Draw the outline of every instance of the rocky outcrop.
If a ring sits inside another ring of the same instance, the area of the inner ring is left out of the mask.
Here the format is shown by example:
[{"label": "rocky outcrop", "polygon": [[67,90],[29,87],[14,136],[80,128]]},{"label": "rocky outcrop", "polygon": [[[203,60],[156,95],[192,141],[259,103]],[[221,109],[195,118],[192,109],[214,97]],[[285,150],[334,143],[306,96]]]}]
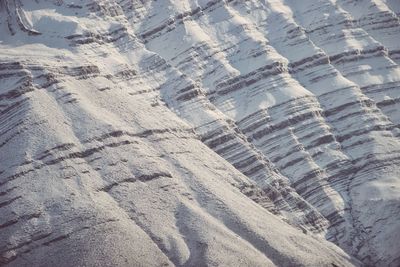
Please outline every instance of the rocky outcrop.
[{"label": "rocky outcrop", "polygon": [[207,265],[282,266],[343,266],[348,265],[397,266],[400,260],[397,245],[400,208],[399,189],[400,137],[398,43],[400,35],[397,5],[394,1],[255,1],[191,1],[187,0],[149,1],[102,0],[88,1],[41,1],[5,0],[0,5],[0,71],[0,265],[11,266],[52,265],[129,266],[203,266]]}]

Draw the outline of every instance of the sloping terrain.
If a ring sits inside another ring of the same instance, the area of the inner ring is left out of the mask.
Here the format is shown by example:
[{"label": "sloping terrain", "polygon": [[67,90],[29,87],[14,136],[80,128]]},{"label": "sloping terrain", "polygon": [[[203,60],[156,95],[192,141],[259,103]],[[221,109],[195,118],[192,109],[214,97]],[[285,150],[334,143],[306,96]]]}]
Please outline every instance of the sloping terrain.
[{"label": "sloping terrain", "polygon": [[400,70],[400,2],[389,0],[261,0],[28,0],[0,0],[0,266],[359,266],[400,266]]}]

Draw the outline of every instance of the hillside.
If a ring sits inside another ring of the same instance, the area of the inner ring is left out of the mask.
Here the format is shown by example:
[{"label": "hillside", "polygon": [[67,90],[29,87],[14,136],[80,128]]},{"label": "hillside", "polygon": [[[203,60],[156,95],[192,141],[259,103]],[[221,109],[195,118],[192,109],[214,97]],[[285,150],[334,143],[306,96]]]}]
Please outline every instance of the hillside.
[{"label": "hillside", "polygon": [[246,0],[34,0],[0,0],[0,266],[400,266],[400,66],[400,2],[396,0]]}]

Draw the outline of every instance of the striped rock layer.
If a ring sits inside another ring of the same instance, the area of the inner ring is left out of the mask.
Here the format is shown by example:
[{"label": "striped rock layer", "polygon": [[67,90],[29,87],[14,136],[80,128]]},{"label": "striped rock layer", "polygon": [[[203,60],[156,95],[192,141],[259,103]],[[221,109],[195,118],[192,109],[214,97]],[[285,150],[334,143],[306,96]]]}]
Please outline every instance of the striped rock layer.
[{"label": "striped rock layer", "polygon": [[312,266],[398,266],[400,262],[400,95],[400,2],[389,0],[318,0],[308,1],[286,0],[167,0],[163,1],[119,0],[72,1],[68,0],[3,0],[0,4],[0,266]]}]

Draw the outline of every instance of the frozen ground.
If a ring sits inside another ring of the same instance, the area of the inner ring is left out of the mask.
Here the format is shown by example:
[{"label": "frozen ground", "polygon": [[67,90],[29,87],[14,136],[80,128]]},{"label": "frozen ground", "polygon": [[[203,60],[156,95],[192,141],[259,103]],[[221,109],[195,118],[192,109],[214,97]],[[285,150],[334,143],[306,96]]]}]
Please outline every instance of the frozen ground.
[{"label": "frozen ground", "polygon": [[359,266],[400,266],[400,91],[400,2],[388,0],[315,0],[311,1],[285,0],[160,0],[154,1],[132,0],[0,0],[0,266]]}]

